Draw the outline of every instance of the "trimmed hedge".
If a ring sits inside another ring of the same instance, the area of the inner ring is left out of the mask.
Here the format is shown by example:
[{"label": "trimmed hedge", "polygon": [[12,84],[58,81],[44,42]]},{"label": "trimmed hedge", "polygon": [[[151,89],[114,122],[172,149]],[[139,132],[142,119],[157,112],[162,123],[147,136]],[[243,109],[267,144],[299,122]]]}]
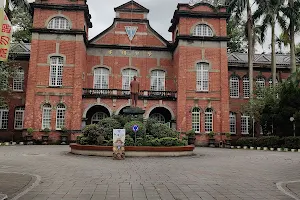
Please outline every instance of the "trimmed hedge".
[{"label": "trimmed hedge", "polygon": [[282,147],[283,148],[296,149],[300,149],[300,137],[291,137],[281,138],[277,136],[265,136],[259,138],[245,137],[238,139],[236,143],[239,146],[258,147],[278,148]]}]

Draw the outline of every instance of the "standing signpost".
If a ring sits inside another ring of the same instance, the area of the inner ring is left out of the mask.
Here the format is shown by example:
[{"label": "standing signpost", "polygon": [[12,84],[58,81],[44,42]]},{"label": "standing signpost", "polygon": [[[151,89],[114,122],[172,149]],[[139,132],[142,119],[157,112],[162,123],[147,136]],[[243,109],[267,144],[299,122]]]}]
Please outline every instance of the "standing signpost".
[{"label": "standing signpost", "polygon": [[124,145],[125,147],[125,142],[126,130],[124,129],[114,129],[113,132],[113,158],[117,160],[124,160],[125,158],[125,150]]},{"label": "standing signpost", "polygon": [[132,128],[132,129],[135,133],[135,147],[136,145],[136,135],[139,129],[139,126],[138,125],[134,125]]}]

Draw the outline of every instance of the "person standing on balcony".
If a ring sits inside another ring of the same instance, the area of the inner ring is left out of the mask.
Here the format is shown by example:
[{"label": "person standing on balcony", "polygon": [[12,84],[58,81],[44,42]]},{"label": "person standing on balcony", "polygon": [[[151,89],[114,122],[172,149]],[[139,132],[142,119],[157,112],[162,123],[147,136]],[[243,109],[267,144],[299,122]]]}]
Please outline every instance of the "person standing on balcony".
[{"label": "person standing on balcony", "polygon": [[140,84],[137,80],[137,78],[135,75],[134,77],[130,84],[131,100],[131,104],[133,107],[137,107],[138,97],[140,89]]}]

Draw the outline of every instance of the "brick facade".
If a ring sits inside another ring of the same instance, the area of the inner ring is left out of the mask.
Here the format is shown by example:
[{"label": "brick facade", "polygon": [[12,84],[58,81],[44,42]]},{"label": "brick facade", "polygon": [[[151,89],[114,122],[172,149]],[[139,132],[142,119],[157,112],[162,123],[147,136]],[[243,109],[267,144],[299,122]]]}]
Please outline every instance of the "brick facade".
[{"label": "brick facade", "polygon": [[[116,16],[113,25],[89,41],[87,40],[88,30],[92,26],[86,1],[54,0],[33,2],[34,18],[30,58],[29,64],[23,63],[25,71],[26,99],[25,93],[17,94],[17,103],[10,103],[9,122],[9,127],[7,131],[0,131],[0,140],[10,140],[11,134],[15,132],[13,128],[14,114],[14,105],[25,105],[24,134],[27,128],[31,127],[35,130],[34,137],[39,140],[43,134],[42,119],[44,105],[51,105],[50,140],[59,140],[60,133],[57,124],[56,116],[58,105],[65,105],[65,112],[64,127],[76,134],[86,125],[92,123],[92,116],[99,111],[107,116],[121,114],[123,108],[130,106],[124,82],[124,70],[129,69],[136,72],[141,85],[141,90],[138,106],[145,110],[145,119],[157,114],[164,117],[166,123],[180,132],[185,132],[192,129],[192,111],[195,107],[200,109],[200,130],[197,136],[198,145],[206,141],[205,131],[205,111],[209,108],[212,112],[212,127],[214,133],[224,133],[229,132],[229,112],[237,113],[236,128],[236,135],[240,137],[240,126],[241,104],[248,102],[242,95],[238,98],[233,99],[229,97],[229,80],[232,75],[237,75],[240,79],[240,93],[242,94],[242,79],[247,73],[247,68],[240,67],[247,64],[237,56],[227,54],[227,48],[226,21],[229,16],[224,8],[217,9],[207,4],[197,4],[193,6],[186,4],[179,4],[174,14],[170,30],[173,39],[170,43],[152,29],[147,18],[149,10],[133,1],[127,3],[115,8]],[[59,57],[63,59],[62,86],[49,86],[51,58]],[[208,65],[209,88],[206,92],[197,90],[197,67],[200,62]],[[165,80],[164,89],[158,92],[151,89],[151,77],[154,70],[164,71]],[[69,23],[68,29],[49,29],[48,23],[55,17],[65,18]],[[209,26],[212,31],[212,36],[197,36],[193,35],[194,30],[198,24]],[[95,89],[95,79],[94,75],[96,69],[103,69],[108,74],[105,80],[101,79],[102,88]],[[255,76],[262,75],[267,78],[271,77],[269,68],[262,69],[257,65]],[[127,36],[126,27],[138,27],[132,40]],[[288,68],[282,68],[282,77],[286,78],[289,72]]]}]

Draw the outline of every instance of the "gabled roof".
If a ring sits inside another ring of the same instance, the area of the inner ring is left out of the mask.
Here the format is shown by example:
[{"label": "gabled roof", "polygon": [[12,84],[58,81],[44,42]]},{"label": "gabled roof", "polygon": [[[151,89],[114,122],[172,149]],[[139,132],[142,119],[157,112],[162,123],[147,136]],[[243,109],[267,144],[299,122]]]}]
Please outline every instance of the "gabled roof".
[{"label": "gabled roof", "polygon": [[136,12],[149,13],[149,9],[146,8],[136,2],[132,0],[115,8],[113,9],[116,11],[134,12]]},{"label": "gabled roof", "polygon": [[29,43],[24,43],[20,42],[22,43],[12,43],[11,46],[10,51],[11,53],[20,54],[30,54],[31,48],[31,44]]}]

